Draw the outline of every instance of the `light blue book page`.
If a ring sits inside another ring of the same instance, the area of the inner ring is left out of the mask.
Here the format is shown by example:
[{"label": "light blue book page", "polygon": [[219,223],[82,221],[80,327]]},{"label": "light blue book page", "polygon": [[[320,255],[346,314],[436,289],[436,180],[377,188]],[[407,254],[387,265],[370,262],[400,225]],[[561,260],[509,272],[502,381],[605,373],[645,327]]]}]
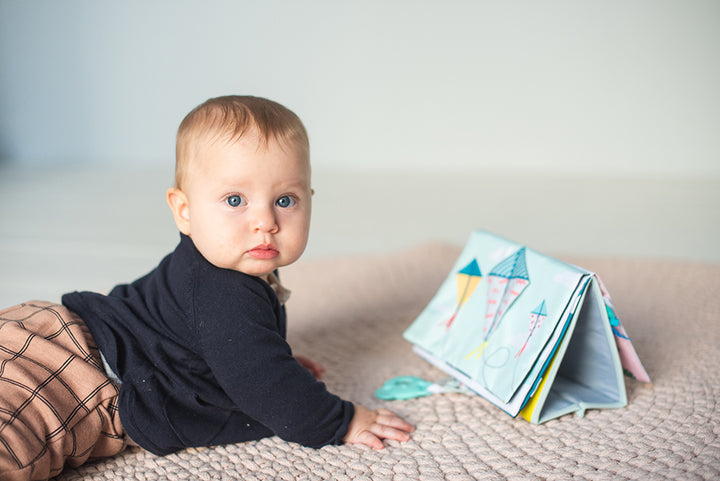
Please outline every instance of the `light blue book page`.
[{"label": "light blue book page", "polygon": [[483,231],[473,233],[450,274],[427,307],[405,333],[406,338],[445,362],[485,388],[506,404],[530,373],[537,376],[536,360],[551,337],[584,271]]},{"label": "light blue book page", "polygon": [[[466,247],[454,265],[449,274],[432,299],[403,335],[407,340],[440,359],[446,350],[448,340],[447,335],[454,319],[462,306],[460,299],[463,293],[458,294],[458,272],[462,271],[467,264],[472,262],[473,256]],[[467,277],[467,283],[461,288],[467,291],[465,297],[471,297],[473,280],[471,275],[463,276],[461,273],[460,277]]]}]

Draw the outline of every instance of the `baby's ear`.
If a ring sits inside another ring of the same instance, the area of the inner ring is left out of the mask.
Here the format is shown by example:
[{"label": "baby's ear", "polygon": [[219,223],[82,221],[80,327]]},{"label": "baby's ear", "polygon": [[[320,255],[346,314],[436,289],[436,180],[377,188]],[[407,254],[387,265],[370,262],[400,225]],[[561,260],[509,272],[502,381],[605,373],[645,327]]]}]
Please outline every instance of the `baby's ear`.
[{"label": "baby's ear", "polygon": [[173,214],[174,220],[179,231],[186,235],[190,235],[190,221],[188,200],[186,194],[180,189],[174,187],[167,190],[166,198],[169,206]]}]

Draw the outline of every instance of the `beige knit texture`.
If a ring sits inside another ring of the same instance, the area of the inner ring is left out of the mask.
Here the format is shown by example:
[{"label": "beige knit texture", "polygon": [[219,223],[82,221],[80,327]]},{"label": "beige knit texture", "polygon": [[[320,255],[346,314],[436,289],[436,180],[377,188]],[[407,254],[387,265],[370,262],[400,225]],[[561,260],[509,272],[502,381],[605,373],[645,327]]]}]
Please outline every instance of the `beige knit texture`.
[{"label": "beige knit texture", "polygon": [[380,402],[372,394],[390,376],[415,375],[434,380],[445,376],[413,353],[401,334],[428,302],[452,266],[460,249],[442,245],[428,245],[391,256],[364,256],[302,262],[284,271],[283,282],[294,292],[288,306],[291,342],[295,352],[311,356],[327,368],[326,382],[330,390],[347,399],[373,407],[385,406],[403,415],[418,428],[408,443],[390,442],[379,452],[362,446],[330,446],[316,451],[274,438],[241,444],[190,450],[160,458],[136,448],[113,458],[66,471],[58,480],[350,480],[517,480],[720,479],[720,324],[720,266],[676,261],[584,258],[564,258],[599,274],[614,300],[618,312],[653,382],[646,384],[627,379],[628,406],[620,409],[588,411],[583,419],[570,415],[537,426],[512,418],[479,397],[450,393],[406,401]]}]

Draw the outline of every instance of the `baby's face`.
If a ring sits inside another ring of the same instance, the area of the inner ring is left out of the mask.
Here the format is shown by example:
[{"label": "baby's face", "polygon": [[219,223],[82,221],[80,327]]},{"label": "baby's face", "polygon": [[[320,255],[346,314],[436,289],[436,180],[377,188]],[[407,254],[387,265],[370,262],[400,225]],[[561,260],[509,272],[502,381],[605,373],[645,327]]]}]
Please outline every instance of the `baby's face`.
[{"label": "baby's face", "polygon": [[187,232],[198,249],[208,261],[217,266],[264,278],[276,269],[294,262],[303,253],[308,239],[311,210],[310,166],[308,156],[300,149],[288,146],[284,149],[273,139],[264,147],[258,148],[257,135],[250,133],[229,146],[223,142],[214,142],[203,146],[198,155],[191,163],[182,189],[187,199]]}]

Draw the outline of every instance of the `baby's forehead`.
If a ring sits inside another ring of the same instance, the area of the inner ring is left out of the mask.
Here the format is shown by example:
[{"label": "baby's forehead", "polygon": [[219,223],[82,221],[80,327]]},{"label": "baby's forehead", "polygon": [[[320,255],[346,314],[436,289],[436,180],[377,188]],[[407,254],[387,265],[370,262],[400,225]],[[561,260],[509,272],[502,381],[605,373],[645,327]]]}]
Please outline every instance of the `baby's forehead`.
[{"label": "baby's forehead", "polygon": [[287,159],[297,160],[298,164],[303,164],[310,172],[310,161],[308,148],[299,143],[271,137],[266,139],[256,132],[247,132],[246,135],[235,138],[224,136],[205,135],[196,139],[196,143],[191,150],[192,154],[187,160],[186,169],[200,168],[211,163],[216,159],[216,155],[225,149],[230,149],[238,145],[250,151],[267,152],[280,149],[284,153],[296,155],[283,156]]},{"label": "baby's forehead", "polygon": [[220,147],[232,146],[234,144],[243,144],[250,148],[255,148],[259,151],[268,150],[279,148],[286,152],[291,153],[295,152],[307,154],[310,148],[298,139],[287,138],[279,134],[270,132],[266,133],[261,132],[257,126],[251,126],[240,132],[235,132],[231,130],[210,130],[196,133],[192,142],[196,144],[195,150],[198,151]]}]

